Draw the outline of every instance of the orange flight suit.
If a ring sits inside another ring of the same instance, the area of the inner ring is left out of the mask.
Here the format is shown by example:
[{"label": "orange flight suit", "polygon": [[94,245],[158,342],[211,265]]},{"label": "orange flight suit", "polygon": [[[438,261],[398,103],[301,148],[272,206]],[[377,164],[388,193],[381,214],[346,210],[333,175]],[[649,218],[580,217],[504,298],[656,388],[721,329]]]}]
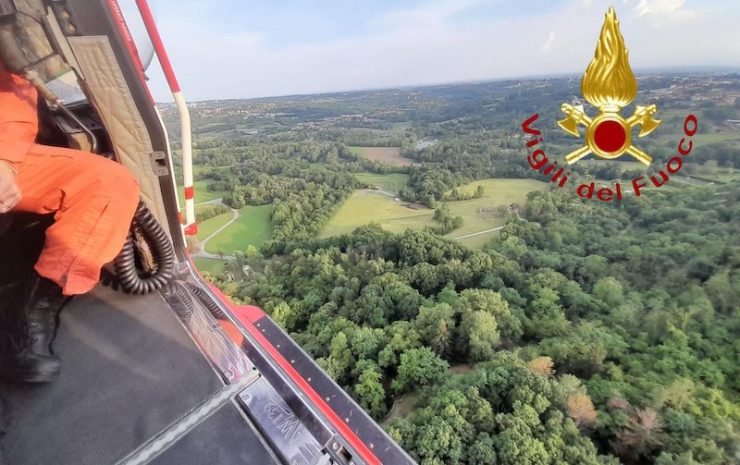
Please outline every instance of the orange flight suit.
[{"label": "orange flight suit", "polygon": [[101,267],[118,255],[126,238],[132,218],[139,200],[139,187],[131,173],[120,164],[90,153],[63,148],[39,145],[35,143],[38,128],[37,95],[35,88],[26,80],[10,73],[0,63],[0,160],[8,162],[17,172],[16,179],[22,198],[12,210],[45,214],[54,213],[55,223],[48,228],[43,250],[35,266],[37,273],[59,285],[65,295],[85,294],[99,282]]}]

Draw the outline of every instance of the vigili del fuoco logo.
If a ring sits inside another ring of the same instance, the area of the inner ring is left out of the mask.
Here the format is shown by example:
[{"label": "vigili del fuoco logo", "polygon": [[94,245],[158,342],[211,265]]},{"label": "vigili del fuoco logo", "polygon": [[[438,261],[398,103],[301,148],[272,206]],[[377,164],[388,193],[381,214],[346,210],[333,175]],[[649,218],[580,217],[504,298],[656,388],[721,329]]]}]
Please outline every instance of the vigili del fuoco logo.
[{"label": "vigili del fuoco logo", "polygon": [[[609,7],[601,31],[594,57],[588,66],[581,81],[581,92],[585,100],[598,109],[598,114],[591,118],[582,105],[575,106],[565,103],[560,107],[566,117],[556,123],[562,130],[576,137],[581,137],[580,126],[585,129],[583,146],[565,156],[565,161],[571,165],[589,155],[608,160],[614,160],[626,156],[651,167],[653,160],[651,156],[633,143],[632,129],[639,126],[638,138],[647,136],[660,126],[661,121],[655,118],[659,108],[654,104],[646,106],[636,105],[633,114],[625,119],[620,111],[635,99],[638,91],[638,85],[629,63],[628,56],[614,8]],[[693,147],[692,137],[698,132],[698,121],[695,115],[690,114],[684,119],[683,130],[684,134],[677,146],[677,155],[669,159],[656,174],[637,177],[631,180],[631,189],[635,196],[640,196],[641,190],[649,186],[661,187],[669,181],[670,175],[678,173],[683,167],[684,157],[688,156]],[[569,172],[556,161],[551,161],[539,146],[543,141],[542,133],[533,126],[540,115],[534,114],[522,123],[522,130],[530,136],[526,144],[529,151],[527,161],[531,168],[545,175],[560,188],[568,186]],[[596,182],[582,183],[575,187],[576,194],[583,198],[594,198],[607,202],[623,199],[622,187],[618,181],[611,187],[602,187],[596,190]]]}]

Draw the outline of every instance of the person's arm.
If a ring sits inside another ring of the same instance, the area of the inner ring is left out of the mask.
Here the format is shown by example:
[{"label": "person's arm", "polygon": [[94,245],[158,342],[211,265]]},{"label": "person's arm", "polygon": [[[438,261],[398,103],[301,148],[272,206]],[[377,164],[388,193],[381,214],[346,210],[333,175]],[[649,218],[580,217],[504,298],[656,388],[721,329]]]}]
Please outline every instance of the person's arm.
[{"label": "person's arm", "polygon": [[36,89],[25,78],[7,72],[0,63],[0,163],[9,166],[15,170],[13,166],[22,162],[31,146],[35,141],[38,130],[37,99]]},{"label": "person's arm", "polygon": [[17,166],[21,164],[27,152],[34,142],[38,131],[37,100],[37,94],[35,88],[26,80],[18,76],[11,74],[0,64],[0,213],[5,213],[11,210],[21,199],[21,193],[15,180]]}]

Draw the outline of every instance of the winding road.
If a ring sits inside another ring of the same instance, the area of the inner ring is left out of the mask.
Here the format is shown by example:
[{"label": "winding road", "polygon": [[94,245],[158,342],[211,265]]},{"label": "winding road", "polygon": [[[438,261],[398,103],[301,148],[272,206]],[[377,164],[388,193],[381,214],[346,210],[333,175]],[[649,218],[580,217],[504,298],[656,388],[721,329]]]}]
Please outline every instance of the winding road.
[{"label": "winding road", "polygon": [[[208,242],[232,224],[239,219],[240,214],[239,210],[231,208],[232,218],[227,222],[201,241],[199,251],[192,254],[193,257],[213,259],[235,259],[235,257],[231,255],[213,254],[206,251],[206,247]],[[210,201],[199,204],[199,205],[206,204],[223,204],[222,198],[218,198]]]}]

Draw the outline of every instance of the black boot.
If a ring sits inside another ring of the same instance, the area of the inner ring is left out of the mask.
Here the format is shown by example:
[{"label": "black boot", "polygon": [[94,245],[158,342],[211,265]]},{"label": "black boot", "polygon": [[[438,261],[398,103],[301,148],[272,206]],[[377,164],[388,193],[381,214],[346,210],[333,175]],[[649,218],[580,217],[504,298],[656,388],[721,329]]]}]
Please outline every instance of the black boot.
[{"label": "black boot", "polygon": [[68,299],[62,295],[62,290],[54,283],[34,273],[31,278],[20,284],[20,288],[13,298],[9,307],[4,310],[0,316],[0,375],[12,380],[30,383],[46,383],[56,379],[61,369],[61,360],[53,354],[51,345],[56,334],[58,314]]}]

